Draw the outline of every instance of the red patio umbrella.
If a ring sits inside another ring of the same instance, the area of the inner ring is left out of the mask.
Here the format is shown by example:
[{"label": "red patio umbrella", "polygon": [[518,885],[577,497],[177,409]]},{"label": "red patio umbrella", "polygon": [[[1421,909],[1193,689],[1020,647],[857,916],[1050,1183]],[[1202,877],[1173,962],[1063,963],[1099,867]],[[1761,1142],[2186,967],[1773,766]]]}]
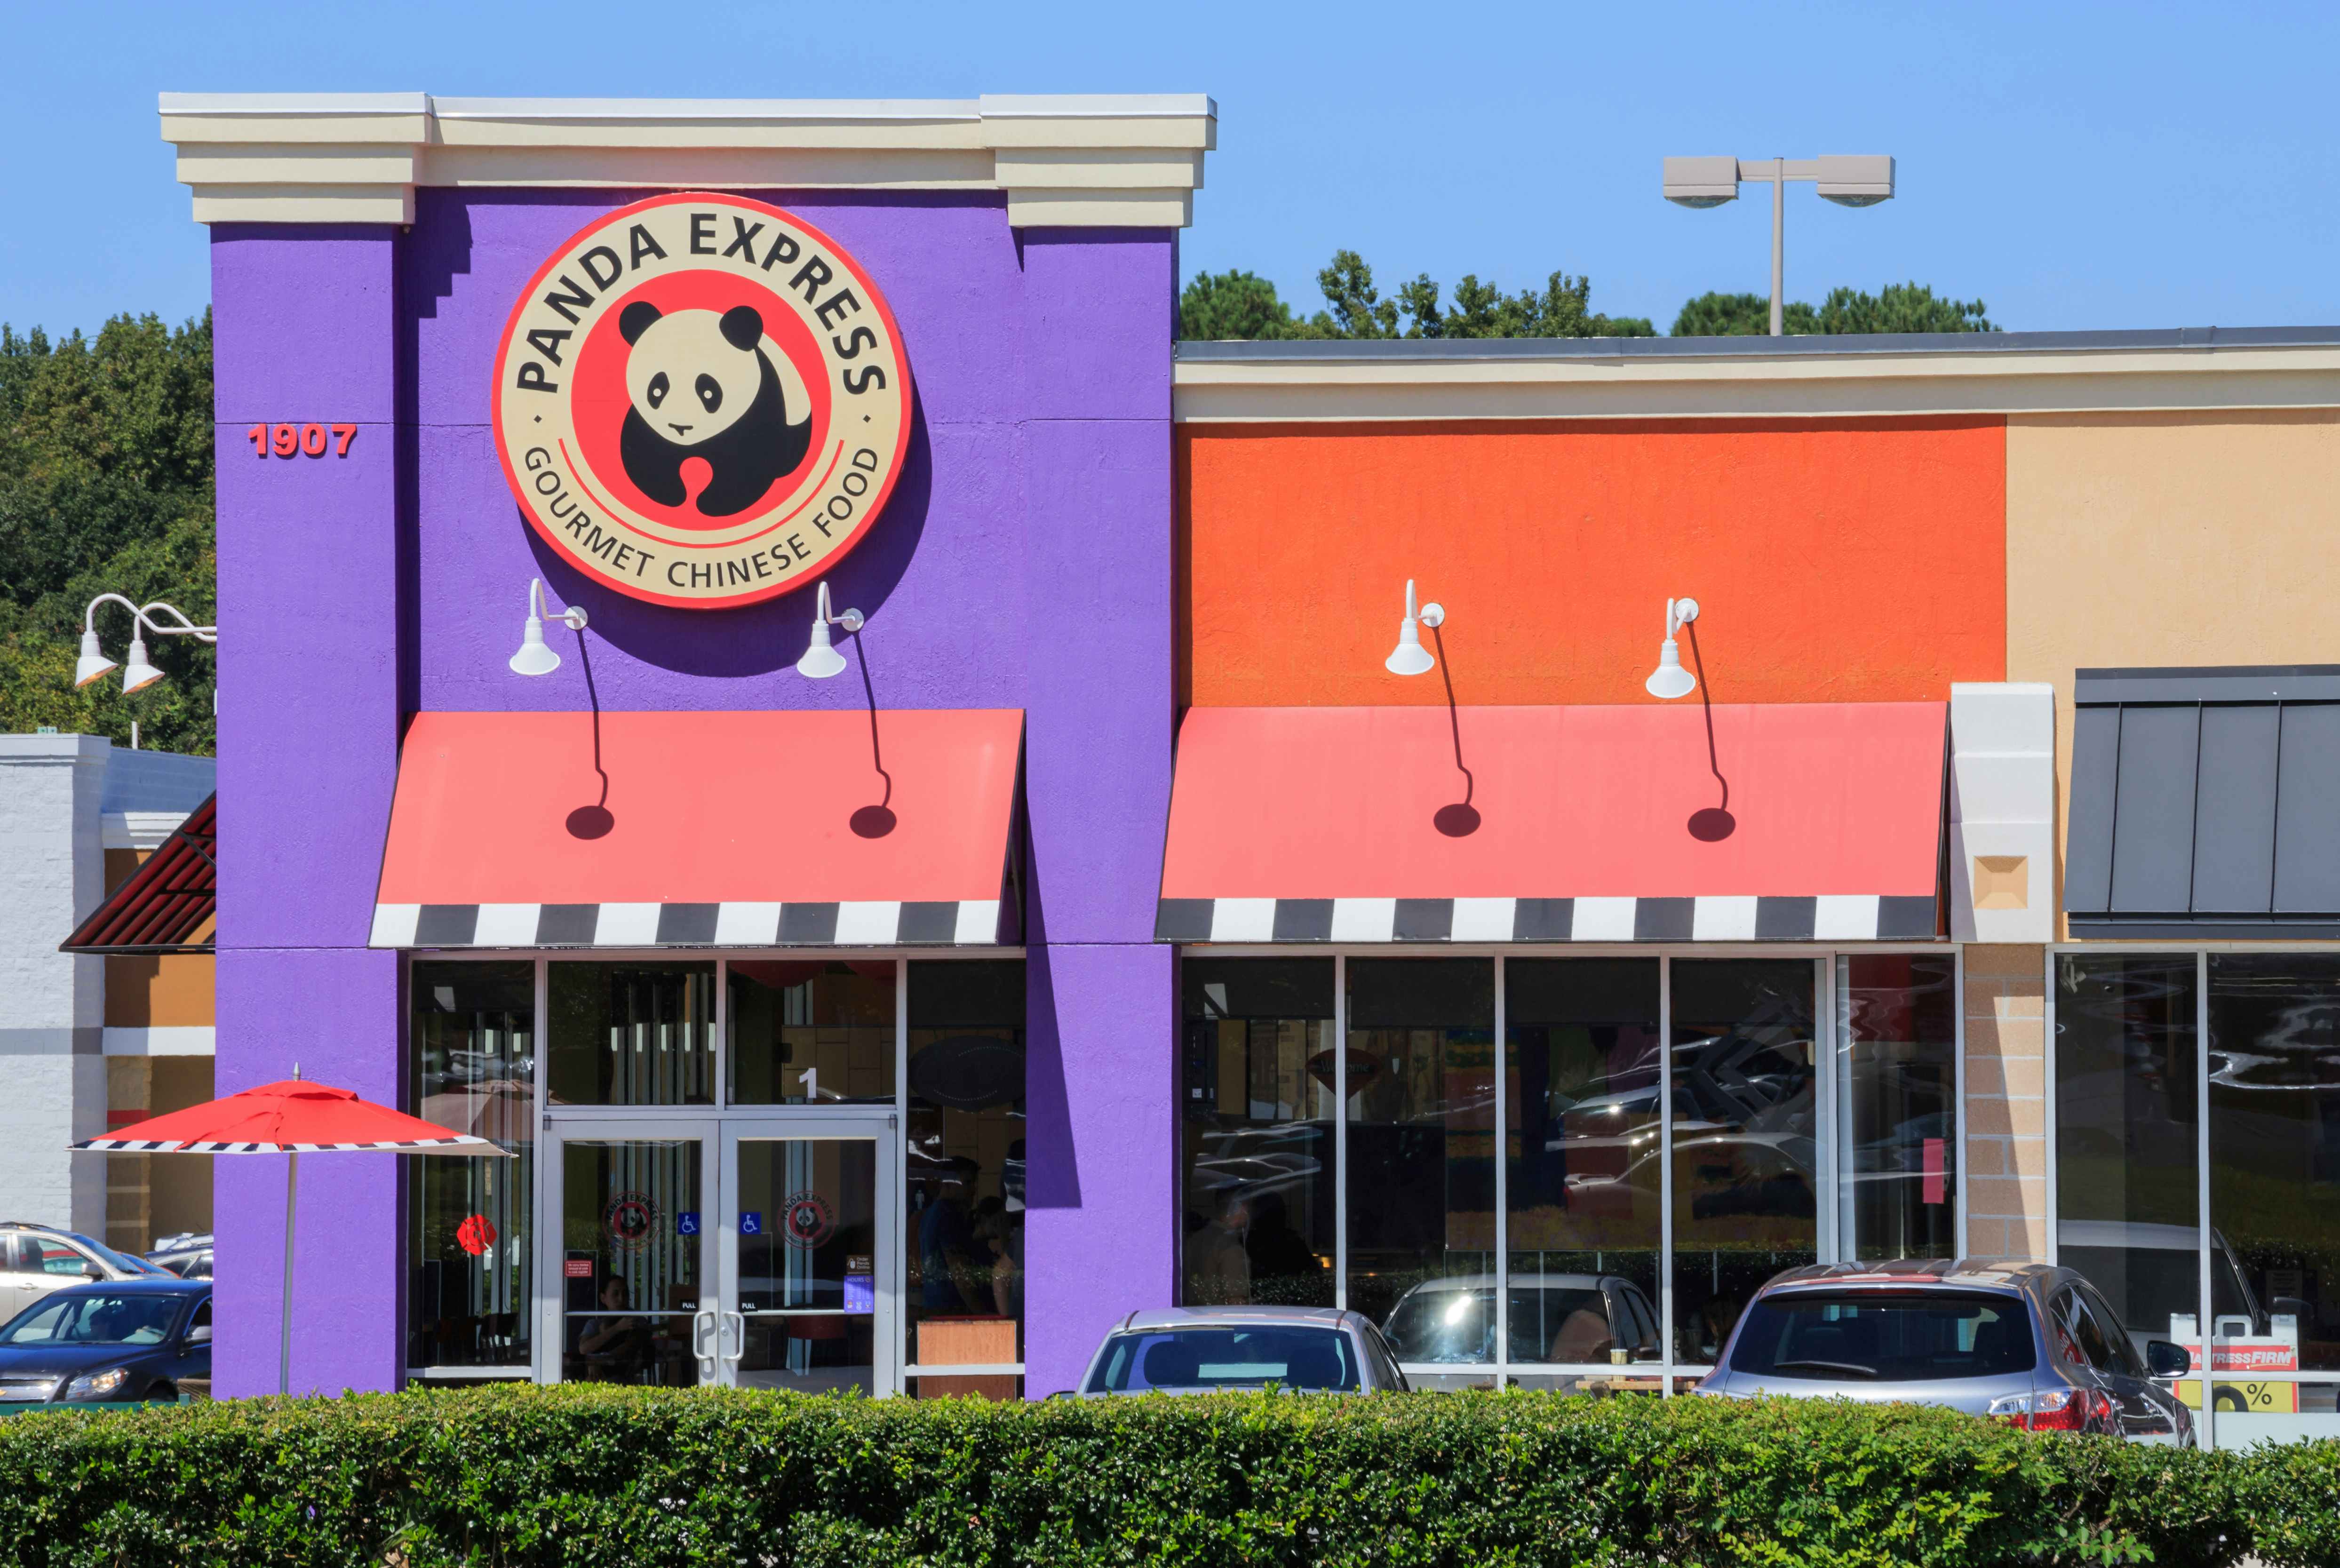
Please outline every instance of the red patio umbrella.
[{"label": "red patio umbrella", "polygon": [[137,1123],[134,1136],[110,1136],[82,1140],[70,1146],[74,1150],[130,1153],[284,1154],[288,1156],[283,1326],[280,1359],[280,1393],[288,1393],[297,1163],[301,1154],[330,1152],[388,1152],[509,1157],[509,1153],[483,1137],[460,1133],[359,1098],[352,1091],[300,1079],[297,1064],[292,1077]]}]

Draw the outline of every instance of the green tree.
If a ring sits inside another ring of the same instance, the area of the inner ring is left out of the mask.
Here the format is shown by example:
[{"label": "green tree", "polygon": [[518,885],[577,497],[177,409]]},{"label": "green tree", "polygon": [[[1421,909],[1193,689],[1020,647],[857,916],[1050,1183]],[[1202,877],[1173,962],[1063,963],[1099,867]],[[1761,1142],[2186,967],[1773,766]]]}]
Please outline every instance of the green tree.
[{"label": "green tree", "polygon": [[[91,341],[77,332],[55,342],[37,328],[22,336],[0,324],[0,732],[45,726],[110,736],[126,745],[134,718],[144,746],[203,754],[213,751],[214,650],[191,638],[150,639],[150,655],[172,680],[128,698],[111,679],[77,692],[71,683],[84,606],[99,591],[116,590],[140,601],[166,598],[203,623],[216,617],[212,329],[208,314],[173,330],[153,315],[111,319]],[[119,656],[130,635],[121,610],[110,607],[99,623],[108,650]]]},{"label": "green tree", "polygon": [[1280,299],[1274,283],[1249,272],[1232,269],[1223,274],[1199,273],[1188,283],[1179,300],[1178,333],[1183,340],[1272,339],[1291,336],[1294,324],[1290,307]]},{"label": "green tree", "polygon": [[1294,315],[1269,281],[1243,271],[1197,274],[1181,293],[1179,335],[1188,339],[1340,339],[1653,336],[1656,329],[1646,318],[1612,318],[1589,310],[1590,280],[1554,271],[1541,292],[1527,289],[1513,296],[1470,273],[1456,285],[1452,308],[1441,304],[1442,286],[1424,273],[1400,286],[1393,299],[1381,296],[1371,267],[1356,251],[1338,250],[1316,279],[1329,307],[1304,319]]},{"label": "green tree", "polygon": [[[1819,309],[1804,302],[1787,302],[1783,307],[1783,327],[1788,335],[1857,333],[1990,332],[2001,330],[1987,318],[1984,301],[1960,302],[1936,295],[1929,286],[1912,283],[1887,285],[1876,295],[1848,287],[1834,288]],[[1769,301],[1766,295],[1750,293],[1709,293],[1688,301],[1673,323],[1673,336],[1765,335],[1769,330]]]}]

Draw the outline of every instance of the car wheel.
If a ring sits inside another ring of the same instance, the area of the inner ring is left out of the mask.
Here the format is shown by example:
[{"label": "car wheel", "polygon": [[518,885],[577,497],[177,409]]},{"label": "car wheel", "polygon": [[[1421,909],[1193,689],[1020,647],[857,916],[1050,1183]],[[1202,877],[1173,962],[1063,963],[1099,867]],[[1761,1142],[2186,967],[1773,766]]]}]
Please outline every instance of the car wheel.
[{"label": "car wheel", "polygon": [[168,1402],[176,1402],[179,1396],[174,1385],[165,1382],[152,1385],[144,1397],[149,1401]]}]

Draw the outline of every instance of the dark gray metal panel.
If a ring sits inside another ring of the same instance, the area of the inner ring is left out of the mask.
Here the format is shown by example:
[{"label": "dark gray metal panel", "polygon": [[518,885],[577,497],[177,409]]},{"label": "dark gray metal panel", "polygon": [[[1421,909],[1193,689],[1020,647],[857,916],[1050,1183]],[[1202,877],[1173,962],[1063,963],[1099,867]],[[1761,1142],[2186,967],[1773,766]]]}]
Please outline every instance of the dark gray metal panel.
[{"label": "dark gray metal panel", "polygon": [[2191,706],[2131,706],[2122,708],[2113,843],[2110,909],[2120,912],[2183,913],[2190,908],[2193,839],[2200,709]]},{"label": "dark gray metal panel", "polygon": [[1561,359],[1790,358],[1925,353],[1972,358],[2051,352],[2119,352],[2235,347],[2322,347],[2340,343],[2340,326],[2212,327],[2042,332],[1923,333],[1708,338],[1681,337],[1555,339],[1286,340],[1181,340],[1174,346],[1181,361],[1394,362]]},{"label": "dark gray metal panel", "polygon": [[2109,907],[2118,769],[2119,708],[2081,708],[2076,712],[2065,886],[2065,908],[2071,914],[2103,914]]},{"label": "dark gray metal panel", "polygon": [[2279,708],[2273,704],[2206,706],[2201,710],[2199,761],[2195,809],[2192,909],[2197,913],[2263,913],[2270,908],[2274,878]]},{"label": "dark gray metal panel", "polygon": [[2275,701],[2340,700],[2340,665],[2305,666],[2166,667],[2084,669],[2076,671],[2075,700],[2082,708],[2097,704],[2160,702],[2241,703]]},{"label": "dark gray metal panel", "polygon": [[2282,711],[2281,754],[2275,847],[2274,910],[2277,915],[2322,914],[2340,911],[2340,704],[2286,705]]}]

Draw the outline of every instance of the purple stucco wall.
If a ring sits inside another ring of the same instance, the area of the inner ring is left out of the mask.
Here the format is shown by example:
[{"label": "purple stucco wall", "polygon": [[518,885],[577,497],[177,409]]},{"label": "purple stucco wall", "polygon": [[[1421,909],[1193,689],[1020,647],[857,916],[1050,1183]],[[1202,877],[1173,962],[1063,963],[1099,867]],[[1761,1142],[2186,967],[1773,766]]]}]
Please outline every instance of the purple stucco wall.
[{"label": "purple stucco wall", "polygon": [[[645,605],[586,581],[533,539],[507,491],[488,426],[490,363],[516,293],[551,248],[589,219],[642,193],[422,191],[412,232],[220,229],[213,236],[221,467],[223,883],[219,1024],[223,1088],[302,1070],[395,1102],[401,1076],[395,960],[363,949],[405,711],[585,709],[587,664],[562,638],[563,668],[531,680],[508,671],[530,577],[590,610],[589,665],[608,710],[858,708],[859,680],[804,681],[790,669],[806,641],[809,596],[712,613]],[[1114,1315],[1171,1301],[1175,1218],[1173,958],[1149,940],[1168,795],[1172,726],[1170,381],[1175,240],[1168,231],[1012,231],[995,195],[759,193],[828,233],[876,277],[898,321],[918,394],[910,452],[887,512],[829,579],[838,601],[868,614],[859,643],[882,706],[1026,710],[1031,958],[1027,1390],[1065,1387]],[[397,1203],[389,1158],[319,1156],[304,1171],[295,1383],[382,1387],[397,1378]],[[273,1387],[282,1161],[221,1161],[222,1335],[222,1392]],[[365,421],[350,461],[237,462],[245,427],[263,419]]]},{"label": "purple stucco wall", "polygon": [[[400,1086],[397,958],[366,950],[372,892],[394,778],[400,719],[397,559],[401,487],[397,412],[397,240],[388,228],[222,228],[213,239],[218,467],[220,841],[223,861],[217,938],[218,1091],[226,1094],[293,1073],[397,1104]],[[389,1386],[396,1380],[397,1156],[371,1155],[310,1156],[302,1176],[292,1375],[295,1389]],[[257,1156],[214,1159],[217,1260],[215,1380],[223,1393],[274,1392],[277,1383],[286,1160]],[[256,459],[243,434],[253,422],[357,422],[346,458]]]}]

